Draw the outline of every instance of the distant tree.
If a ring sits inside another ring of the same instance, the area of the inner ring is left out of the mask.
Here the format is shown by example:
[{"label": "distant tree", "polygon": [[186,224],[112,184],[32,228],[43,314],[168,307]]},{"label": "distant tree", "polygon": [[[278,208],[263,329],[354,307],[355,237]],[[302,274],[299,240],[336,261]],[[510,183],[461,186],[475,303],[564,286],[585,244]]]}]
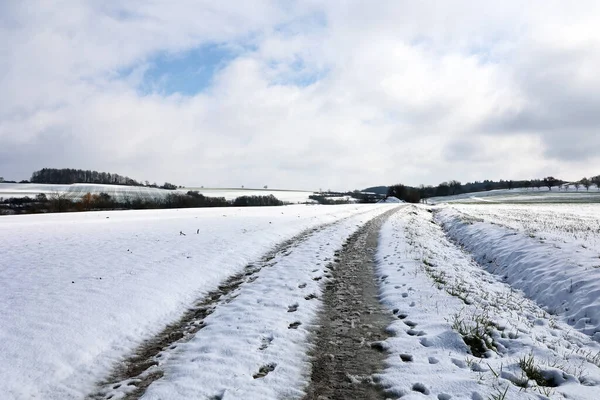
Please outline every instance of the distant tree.
[{"label": "distant tree", "polygon": [[233,202],[233,206],[278,206],[283,205],[283,202],[279,200],[273,195],[269,195],[265,196],[241,196],[236,198]]},{"label": "distant tree", "polygon": [[576,189],[576,191],[578,191],[581,185],[582,184],[578,181],[576,182],[573,183],[573,184]]},{"label": "distant tree", "polygon": [[67,211],[72,204],[65,193],[53,192],[50,196],[49,201],[51,209],[55,212],[62,212]]},{"label": "distant tree", "polygon": [[514,182],[513,180],[510,180],[506,181],[507,188],[510,190],[512,190],[514,186]]},{"label": "distant tree", "polygon": [[2,177],[0,177],[0,183],[3,183],[4,182],[4,178]]},{"label": "distant tree", "polygon": [[552,188],[553,187],[557,185],[561,182],[557,179],[551,176],[544,178],[543,181],[544,185],[548,187],[551,192]]},{"label": "distant tree", "polygon": [[93,208],[93,207],[95,200],[93,196],[90,192],[87,192],[81,199],[81,205],[84,210],[88,211]]},{"label": "distant tree", "polygon": [[265,184],[264,189],[268,189],[268,186],[266,185]]},{"label": "distant tree", "polygon": [[581,179],[581,183],[586,189],[586,191],[589,191],[589,189],[592,183],[587,177],[585,177]]},{"label": "distant tree", "polygon": [[435,194],[437,196],[448,196],[451,192],[450,184],[447,182],[442,182],[437,186]]},{"label": "distant tree", "polygon": [[36,201],[40,203],[46,203],[48,200],[47,195],[43,193],[38,193],[40,194],[36,195]]},{"label": "distant tree", "polygon": [[419,189],[417,189],[400,184],[396,184],[388,187],[387,197],[395,197],[404,201],[412,203],[419,203],[421,199]]},{"label": "distant tree", "polygon": [[591,182],[596,185],[597,190],[600,190],[600,175],[599,175],[591,178],[590,179]]},{"label": "distant tree", "polygon": [[177,186],[168,182],[165,182],[161,187],[162,189],[173,190],[177,189]]},{"label": "distant tree", "polygon": [[460,193],[462,187],[461,182],[460,182],[456,180],[450,180],[452,181],[448,182],[449,186],[450,186],[451,194],[454,195]]},{"label": "distant tree", "polygon": [[527,180],[523,182],[523,186],[528,190],[529,190],[530,186],[531,188],[532,182],[529,180]]}]

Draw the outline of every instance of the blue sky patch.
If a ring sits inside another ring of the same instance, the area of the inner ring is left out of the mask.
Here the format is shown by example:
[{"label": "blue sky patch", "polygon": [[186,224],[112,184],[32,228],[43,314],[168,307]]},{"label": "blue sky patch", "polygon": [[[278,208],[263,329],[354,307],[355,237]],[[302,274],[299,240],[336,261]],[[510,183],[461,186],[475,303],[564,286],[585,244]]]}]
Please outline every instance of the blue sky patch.
[{"label": "blue sky patch", "polygon": [[214,75],[236,57],[240,53],[229,47],[213,44],[203,46],[181,53],[163,53],[149,61],[149,67],[145,72],[143,81],[139,90],[144,93],[159,93],[167,95],[178,93],[184,95],[191,96],[201,92],[211,85]]}]

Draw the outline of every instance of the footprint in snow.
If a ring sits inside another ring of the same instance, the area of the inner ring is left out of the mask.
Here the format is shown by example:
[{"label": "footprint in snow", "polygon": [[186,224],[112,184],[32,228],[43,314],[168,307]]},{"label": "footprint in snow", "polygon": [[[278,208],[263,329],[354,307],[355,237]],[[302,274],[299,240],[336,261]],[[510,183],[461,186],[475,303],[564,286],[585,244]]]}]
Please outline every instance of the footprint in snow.
[{"label": "footprint in snow", "polygon": [[287,312],[296,312],[299,306],[299,304],[295,303],[297,304],[295,304],[288,306],[288,308]]},{"label": "footprint in snow", "polygon": [[412,355],[408,354],[400,354],[400,357],[403,362],[412,362],[414,358],[413,357]]},{"label": "footprint in snow", "polygon": [[415,383],[412,388],[413,391],[419,392],[426,395],[429,395],[430,393],[429,389],[423,384],[421,383]]},{"label": "footprint in snow", "polygon": [[298,288],[302,288],[301,289],[306,287],[307,285],[306,283],[302,283],[298,285]]},{"label": "footprint in snow", "polygon": [[295,322],[294,322],[290,324],[289,323],[288,329],[297,329],[301,324],[301,322],[297,321]]},{"label": "footprint in snow", "polygon": [[255,379],[262,378],[269,374],[270,372],[274,371],[276,367],[276,363],[272,363],[260,367],[259,372],[253,375],[254,380]]},{"label": "footprint in snow", "polygon": [[270,345],[273,340],[273,337],[264,337],[260,339],[262,343],[260,347],[259,346],[259,350],[265,350]]}]

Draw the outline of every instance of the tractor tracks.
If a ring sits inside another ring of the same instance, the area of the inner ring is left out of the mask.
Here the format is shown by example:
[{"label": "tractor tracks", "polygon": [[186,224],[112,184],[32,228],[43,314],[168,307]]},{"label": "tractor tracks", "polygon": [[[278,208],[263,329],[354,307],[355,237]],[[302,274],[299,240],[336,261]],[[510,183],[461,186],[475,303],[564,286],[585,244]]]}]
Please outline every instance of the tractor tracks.
[{"label": "tractor tracks", "polygon": [[387,218],[399,208],[395,208],[368,222],[349,238],[342,250],[337,252],[335,262],[330,267],[332,278],[325,285],[323,296],[323,306],[312,352],[312,372],[310,384],[306,391],[305,400],[378,399],[386,399],[385,391],[377,382],[377,373],[383,370],[386,356],[382,341],[389,336],[385,329],[393,322],[390,313],[385,311],[379,302],[379,290],[374,271],[375,258],[380,228]]},{"label": "tractor tracks", "polygon": [[116,366],[107,378],[97,383],[95,391],[86,397],[90,400],[108,400],[115,398],[130,400],[140,399],[153,382],[163,377],[164,373],[162,366],[172,351],[180,344],[188,341],[205,326],[204,319],[210,315],[222,304],[228,303],[235,299],[241,286],[245,284],[250,284],[258,278],[258,273],[264,268],[276,265],[278,257],[289,255],[293,249],[317,233],[331,226],[364,213],[360,212],[331,223],[324,224],[304,230],[299,234],[279,244],[256,262],[248,265],[239,273],[230,277],[219,285],[216,289],[201,298],[191,307],[175,322],[167,326],[158,334],[147,340]]}]

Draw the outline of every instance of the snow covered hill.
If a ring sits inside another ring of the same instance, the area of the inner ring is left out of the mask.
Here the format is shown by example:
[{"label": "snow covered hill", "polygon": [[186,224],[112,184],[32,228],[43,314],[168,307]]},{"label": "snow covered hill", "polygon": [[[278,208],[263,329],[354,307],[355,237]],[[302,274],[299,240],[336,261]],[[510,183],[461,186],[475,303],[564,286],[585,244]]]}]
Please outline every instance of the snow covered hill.
[{"label": "snow covered hill", "polygon": [[[95,184],[79,184],[65,185],[43,184],[24,184],[0,183],[0,197],[4,198],[29,196],[34,197],[41,192],[47,195],[54,193],[66,194],[71,199],[78,199],[87,193],[96,194],[103,192],[108,194],[117,201],[121,201],[127,198],[133,199],[138,198],[161,198],[174,191],[150,187],[117,185]],[[237,189],[201,188],[191,187],[176,190],[175,192],[182,193],[193,190],[209,197],[223,197],[227,200],[232,200],[241,196],[264,195],[273,195],[284,202],[293,203],[303,203],[309,201],[308,197],[313,193],[309,191],[265,189]]]}]

